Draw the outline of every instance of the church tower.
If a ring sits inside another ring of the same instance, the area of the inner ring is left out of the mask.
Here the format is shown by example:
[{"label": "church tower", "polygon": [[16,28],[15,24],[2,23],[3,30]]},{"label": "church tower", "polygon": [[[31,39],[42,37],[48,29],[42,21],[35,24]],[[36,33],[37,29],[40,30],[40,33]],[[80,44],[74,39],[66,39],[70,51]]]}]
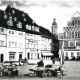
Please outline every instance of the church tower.
[{"label": "church tower", "polygon": [[56,36],[57,34],[57,26],[56,19],[54,17],[51,29],[52,30],[52,34]]}]

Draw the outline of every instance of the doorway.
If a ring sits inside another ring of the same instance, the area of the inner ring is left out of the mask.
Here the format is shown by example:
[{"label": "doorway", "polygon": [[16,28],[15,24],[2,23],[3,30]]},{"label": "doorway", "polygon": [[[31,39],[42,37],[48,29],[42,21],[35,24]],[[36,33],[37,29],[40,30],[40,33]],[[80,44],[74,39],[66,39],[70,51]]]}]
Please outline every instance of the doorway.
[{"label": "doorway", "polygon": [[3,63],[3,58],[4,60],[3,55],[3,54],[1,54],[1,63]]},{"label": "doorway", "polygon": [[22,54],[19,54],[19,59],[22,59]]}]

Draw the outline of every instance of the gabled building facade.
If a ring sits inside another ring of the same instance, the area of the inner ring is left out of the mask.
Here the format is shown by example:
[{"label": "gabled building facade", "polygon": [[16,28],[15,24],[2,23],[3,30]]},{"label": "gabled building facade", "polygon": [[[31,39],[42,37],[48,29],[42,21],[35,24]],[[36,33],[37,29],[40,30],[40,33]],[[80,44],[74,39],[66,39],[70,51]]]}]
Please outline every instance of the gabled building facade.
[{"label": "gabled building facade", "polygon": [[52,57],[53,53],[51,53],[51,43],[52,45],[51,41],[53,38],[52,33],[48,30],[38,25],[32,20],[28,14],[21,11],[12,7],[13,6],[8,6],[5,11],[0,11],[0,58],[1,56],[0,60],[1,58],[0,62],[9,61],[19,61],[19,59],[37,60],[39,59],[40,61],[40,59],[47,60],[51,60],[51,55]]},{"label": "gabled building facade", "polygon": [[64,31],[63,35],[64,34],[63,38],[64,50],[64,54],[65,58],[69,59],[73,59],[74,58],[75,59],[79,57],[80,57],[80,13],[78,12],[77,12],[72,16],[70,21],[68,21],[68,26],[66,27],[64,27],[63,31]]}]

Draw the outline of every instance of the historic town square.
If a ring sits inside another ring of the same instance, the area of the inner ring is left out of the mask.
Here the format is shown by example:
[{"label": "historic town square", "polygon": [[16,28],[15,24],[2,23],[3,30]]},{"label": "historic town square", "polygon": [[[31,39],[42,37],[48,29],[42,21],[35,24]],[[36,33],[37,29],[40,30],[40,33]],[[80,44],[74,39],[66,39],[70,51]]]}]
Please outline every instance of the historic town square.
[{"label": "historic town square", "polygon": [[80,78],[80,1],[78,0],[53,0],[1,0],[0,3],[0,80],[5,80],[3,79],[10,80],[14,79],[16,80],[20,80],[18,79],[24,80],[28,79],[29,80],[61,80],[79,80]]}]

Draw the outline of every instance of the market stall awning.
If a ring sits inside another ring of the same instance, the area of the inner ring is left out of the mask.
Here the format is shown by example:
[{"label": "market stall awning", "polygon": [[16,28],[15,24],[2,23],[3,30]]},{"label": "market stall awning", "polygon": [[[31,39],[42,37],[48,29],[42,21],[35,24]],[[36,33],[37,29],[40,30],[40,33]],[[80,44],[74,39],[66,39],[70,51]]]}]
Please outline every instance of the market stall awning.
[{"label": "market stall awning", "polygon": [[52,53],[42,53],[43,56],[52,56],[54,54]]}]

